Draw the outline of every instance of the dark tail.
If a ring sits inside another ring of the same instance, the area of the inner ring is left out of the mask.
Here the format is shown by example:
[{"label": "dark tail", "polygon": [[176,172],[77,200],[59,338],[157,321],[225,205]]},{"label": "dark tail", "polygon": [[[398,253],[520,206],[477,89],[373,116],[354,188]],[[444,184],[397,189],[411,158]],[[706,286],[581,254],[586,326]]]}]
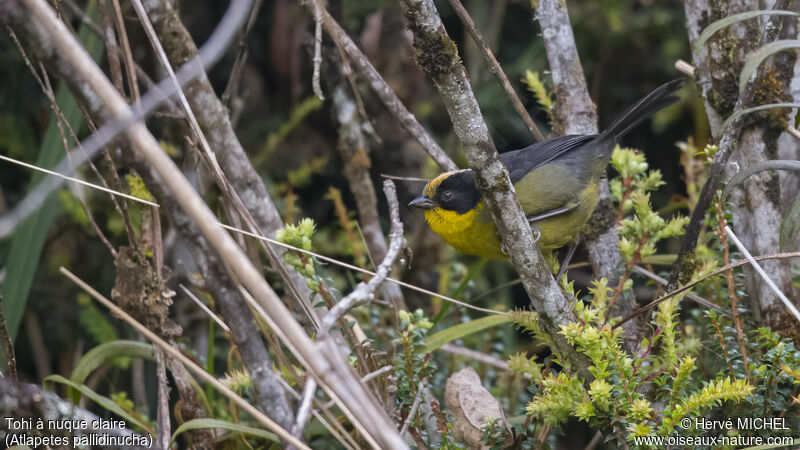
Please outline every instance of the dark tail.
[{"label": "dark tail", "polygon": [[628,132],[661,109],[677,101],[680,98],[674,94],[684,83],[684,79],[676,79],[662,85],[641,99],[630,107],[623,113],[606,129],[600,134],[606,136],[612,136],[617,140],[628,133]]}]

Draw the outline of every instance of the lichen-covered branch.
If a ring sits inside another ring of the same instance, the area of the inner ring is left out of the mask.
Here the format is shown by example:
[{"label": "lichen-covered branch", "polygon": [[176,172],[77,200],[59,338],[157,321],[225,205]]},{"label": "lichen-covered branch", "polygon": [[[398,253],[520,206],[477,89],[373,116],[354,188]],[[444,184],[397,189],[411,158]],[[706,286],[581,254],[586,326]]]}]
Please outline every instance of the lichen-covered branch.
[{"label": "lichen-covered branch", "polygon": [[[368,251],[376,262],[384,259],[387,253],[387,244],[380,223],[377,207],[378,202],[370,173],[371,162],[368,154],[369,150],[369,143],[364,133],[357,109],[356,103],[342,82],[333,88],[332,99],[336,119],[339,123],[339,138],[337,146],[344,164],[343,172],[349,183],[350,190],[355,198],[362,230]],[[399,307],[403,307],[404,303],[402,292],[399,286],[393,283],[384,283],[381,288],[388,300]]]},{"label": "lichen-covered branch", "polygon": [[[797,19],[774,15],[767,19],[762,30],[756,20],[738,22],[716,33],[703,48],[694,49],[695,78],[704,97],[713,135],[719,139],[718,150],[708,171],[707,179],[695,208],[670,278],[669,291],[687,281],[694,266],[692,257],[705,215],[721,181],[742,169],[777,157],[779,136],[786,130],[788,110],[775,109],[736,120],[724,130],[719,129],[723,120],[735,112],[748,107],[788,100],[791,96],[789,86],[793,77],[796,52],[777,53],[761,65],[755,77],[738,97],[738,77],[747,55],[759,46],[779,38],[790,38],[797,35]],[[732,224],[746,247],[758,255],[779,252],[779,231],[782,212],[780,179],[776,173],[766,172],[751,177],[731,194]],[[747,269],[747,284],[755,317],[761,323],[786,333],[796,329],[795,323],[788,321],[782,304],[765,283],[754,271]],[[703,0],[689,0],[685,6],[690,42],[694,43],[702,31],[712,20],[740,12],[758,9],[758,2],[747,0],[732,1],[725,5]],[[791,291],[790,262],[772,261],[763,265],[771,279],[785,292]],[[797,8],[794,0],[779,0],[774,7],[781,9]]]},{"label": "lichen-covered branch", "polygon": [[[233,130],[226,110],[217,96],[206,75],[204,74],[184,86],[184,92],[208,142],[232,190],[236,192],[259,228],[266,236],[273,237],[275,232],[284,225],[262,180],[252,165]],[[190,34],[181,21],[176,0],[148,0],[144,5],[172,66],[179,66],[197,54],[197,47]],[[288,276],[287,283],[291,284],[301,300],[309,298],[310,292],[302,275],[291,269],[278,257],[272,262],[281,265],[279,272]],[[272,246],[271,251],[278,256],[284,252],[282,248]]]},{"label": "lichen-covered branch", "polygon": [[[537,19],[541,28],[555,93],[557,98],[555,112],[555,131],[559,134],[598,134],[598,121],[596,108],[590,97],[571,26],[565,1],[553,0],[542,0],[535,5]],[[587,232],[582,235],[596,279],[605,278],[614,284],[622,275],[623,263],[618,247],[619,237],[617,233],[607,179],[602,179],[598,186],[599,202],[587,225]],[[624,295],[615,303],[613,313],[624,316],[630,314],[635,307],[633,295]],[[639,325],[638,320],[625,325],[627,347],[634,351],[638,345],[638,335]]]},{"label": "lichen-covered branch", "polygon": [[478,189],[486,200],[505,247],[540,318],[543,330],[551,336],[558,348],[554,349],[568,356],[577,369],[587,374],[588,361],[571,347],[559,332],[561,325],[566,325],[575,319],[572,307],[562,294],[536,246],[530,227],[517,198],[507,170],[500,160],[467,78],[465,70],[460,61],[455,44],[448,36],[432,0],[401,0],[410,30],[414,33],[414,45],[417,50],[417,61],[424,71],[430,76],[441,95],[450,116],[456,135],[464,148],[470,167],[473,171]]}]

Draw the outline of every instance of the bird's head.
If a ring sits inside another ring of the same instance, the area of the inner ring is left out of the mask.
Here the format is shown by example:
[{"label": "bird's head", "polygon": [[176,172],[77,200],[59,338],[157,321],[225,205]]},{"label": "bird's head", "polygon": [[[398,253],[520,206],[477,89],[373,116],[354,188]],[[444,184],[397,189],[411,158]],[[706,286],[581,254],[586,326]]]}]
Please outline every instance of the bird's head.
[{"label": "bird's head", "polygon": [[409,206],[435,211],[439,209],[454,212],[458,214],[463,214],[475,208],[481,199],[480,194],[475,186],[472,170],[462,170],[447,172],[440,175],[426,185],[421,196],[410,202]]}]

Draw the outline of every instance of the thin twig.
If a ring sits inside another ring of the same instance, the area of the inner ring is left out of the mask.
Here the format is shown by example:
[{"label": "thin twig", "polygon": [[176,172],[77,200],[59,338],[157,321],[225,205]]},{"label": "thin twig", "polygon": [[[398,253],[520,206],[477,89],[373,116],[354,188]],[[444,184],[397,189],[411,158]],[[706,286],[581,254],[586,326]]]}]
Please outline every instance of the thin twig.
[{"label": "thin twig", "polygon": [[299,439],[302,439],[305,427],[311,415],[312,404],[315,399],[317,384],[313,378],[307,378],[304,388],[300,405],[297,414],[294,427],[291,433]]},{"label": "thin twig", "polygon": [[328,34],[343,50],[349,60],[368,82],[377,96],[405,130],[418,141],[432,159],[443,169],[448,171],[459,169],[453,161],[419,123],[398,98],[395,93],[344,30],[321,4],[317,5],[321,0],[311,0],[322,11],[323,23]]},{"label": "thin twig", "polygon": [[[485,353],[474,350],[451,343],[448,343],[441,346],[440,349],[446,352],[470,358],[482,363],[505,370],[510,370],[507,362],[489,355]],[[530,378],[529,374],[526,375]]]},{"label": "thin twig", "polygon": [[407,181],[422,182],[427,183],[431,181],[430,179],[415,177],[408,177],[391,175],[383,173],[379,175],[384,178],[403,181]]},{"label": "thin twig", "polygon": [[400,431],[400,435],[403,436],[407,432],[411,422],[416,414],[422,399],[424,388],[424,381],[421,381],[417,388],[417,394],[408,415],[403,423],[402,427]]},{"label": "thin twig", "polygon": [[42,172],[51,175],[76,183],[96,189],[106,192],[110,194],[155,207],[160,206],[153,202],[110,189],[76,178],[67,176],[55,171],[42,168],[37,166],[13,159],[4,155],[0,155],[0,159],[9,162],[34,170]]},{"label": "thin twig", "polygon": [[111,0],[115,14],[116,23],[118,34],[120,38],[120,46],[123,52],[123,60],[126,70],[129,93],[134,105],[138,108],[142,105],[140,103],[141,97],[137,80],[137,74],[135,61],[133,57],[122,13],[122,9],[119,0]]},{"label": "thin twig", "polygon": [[228,82],[221,98],[221,102],[230,108],[233,96],[237,95],[239,82],[248,57],[248,49],[246,44],[246,40],[255,23],[262,4],[264,0],[255,0],[252,7],[249,18],[246,23],[244,30],[240,33],[238,45],[239,48],[229,76]]},{"label": "thin twig", "polygon": [[[658,298],[645,305],[638,308],[629,315],[624,318],[611,328],[616,328],[637,316],[651,309],[661,303],[675,296],[686,292],[699,283],[711,277],[722,274],[730,269],[748,264],[748,260],[743,260],[729,264],[685,285]],[[755,261],[774,259],[795,258],[800,256],[800,252],[788,252],[754,257]]]},{"label": "thin twig", "polygon": [[531,134],[535,141],[540,142],[546,140],[534,122],[525,108],[506,75],[493,53],[484,40],[477,28],[471,17],[459,0],[449,0],[451,5],[462,23],[483,55],[486,62],[489,66],[489,70],[494,74],[509,98],[515,110]]},{"label": "thin twig", "polygon": [[225,332],[230,333],[230,328],[224,323],[220,317],[213,312],[198,298],[188,289],[182,284],[179,284],[179,286],[188,297],[193,301],[211,318],[222,328]]},{"label": "thin twig", "polygon": [[161,450],[168,450],[170,447],[170,440],[171,434],[170,430],[169,387],[166,372],[166,365],[165,356],[162,350],[156,348],[155,354],[157,365],[158,399],[157,404],[157,430],[158,438]]},{"label": "thin twig", "polygon": [[390,364],[382,367],[368,374],[361,378],[361,383],[365,383],[384,374],[393,370],[395,367]]},{"label": "thin twig", "polygon": [[796,319],[800,322],[800,312],[795,306],[775,284],[740,241],[731,229],[727,226],[725,226],[725,231],[732,240],[739,250],[756,271],[784,304],[789,311],[794,315]]},{"label": "thin twig", "polygon": [[64,267],[60,267],[61,273],[107,308],[117,317],[123,320],[152,342],[164,352],[178,361],[197,376],[212,386],[270,430],[286,441],[300,448],[309,449],[306,445],[297,439],[284,429],[206,371],[132,317]]},{"label": "thin twig", "polygon": [[320,69],[322,61],[321,50],[323,21],[321,7],[318,1],[312,1],[313,5],[313,12],[315,25],[314,44],[313,68],[312,83],[312,88],[315,95],[319,100],[324,101],[325,99],[321,86],[320,79]]},{"label": "thin twig", "polygon": [[[693,293],[688,293],[686,297],[705,307],[718,310],[724,314],[729,314],[722,307],[708,300]],[[662,286],[666,286],[669,282],[667,280],[648,270],[638,265],[634,265],[632,270],[637,272],[649,278]]]},{"label": "thin twig", "polygon": [[403,226],[399,216],[399,205],[394,184],[391,180],[384,180],[383,189],[389,206],[391,225],[389,236],[390,242],[385,257],[377,269],[374,277],[367,282],[360,282],[353,291],[337,303],[322,319],[318,339],[324,338],[336,322],[349,310],[374,298],[376,289],[381,285],[390,272],[392,265],[402,249],[407,245],[403,233]]}]

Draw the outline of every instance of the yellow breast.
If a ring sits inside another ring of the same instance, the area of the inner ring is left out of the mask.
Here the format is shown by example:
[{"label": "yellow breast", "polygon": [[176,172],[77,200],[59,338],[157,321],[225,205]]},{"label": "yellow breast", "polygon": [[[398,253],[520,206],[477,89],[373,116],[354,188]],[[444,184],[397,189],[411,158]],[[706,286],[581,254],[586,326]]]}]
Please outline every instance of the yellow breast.
[{"label": "yellow breast", "polygon": [[425,218],[432,230],[458,251],[462,253],[490,258],[503,258],[507,257],[500,251],[500,243],[495,226],[484,207],[484,203],[479,203],[477,207],[463,214],[443,209],[438,207],[425,211]]}]

